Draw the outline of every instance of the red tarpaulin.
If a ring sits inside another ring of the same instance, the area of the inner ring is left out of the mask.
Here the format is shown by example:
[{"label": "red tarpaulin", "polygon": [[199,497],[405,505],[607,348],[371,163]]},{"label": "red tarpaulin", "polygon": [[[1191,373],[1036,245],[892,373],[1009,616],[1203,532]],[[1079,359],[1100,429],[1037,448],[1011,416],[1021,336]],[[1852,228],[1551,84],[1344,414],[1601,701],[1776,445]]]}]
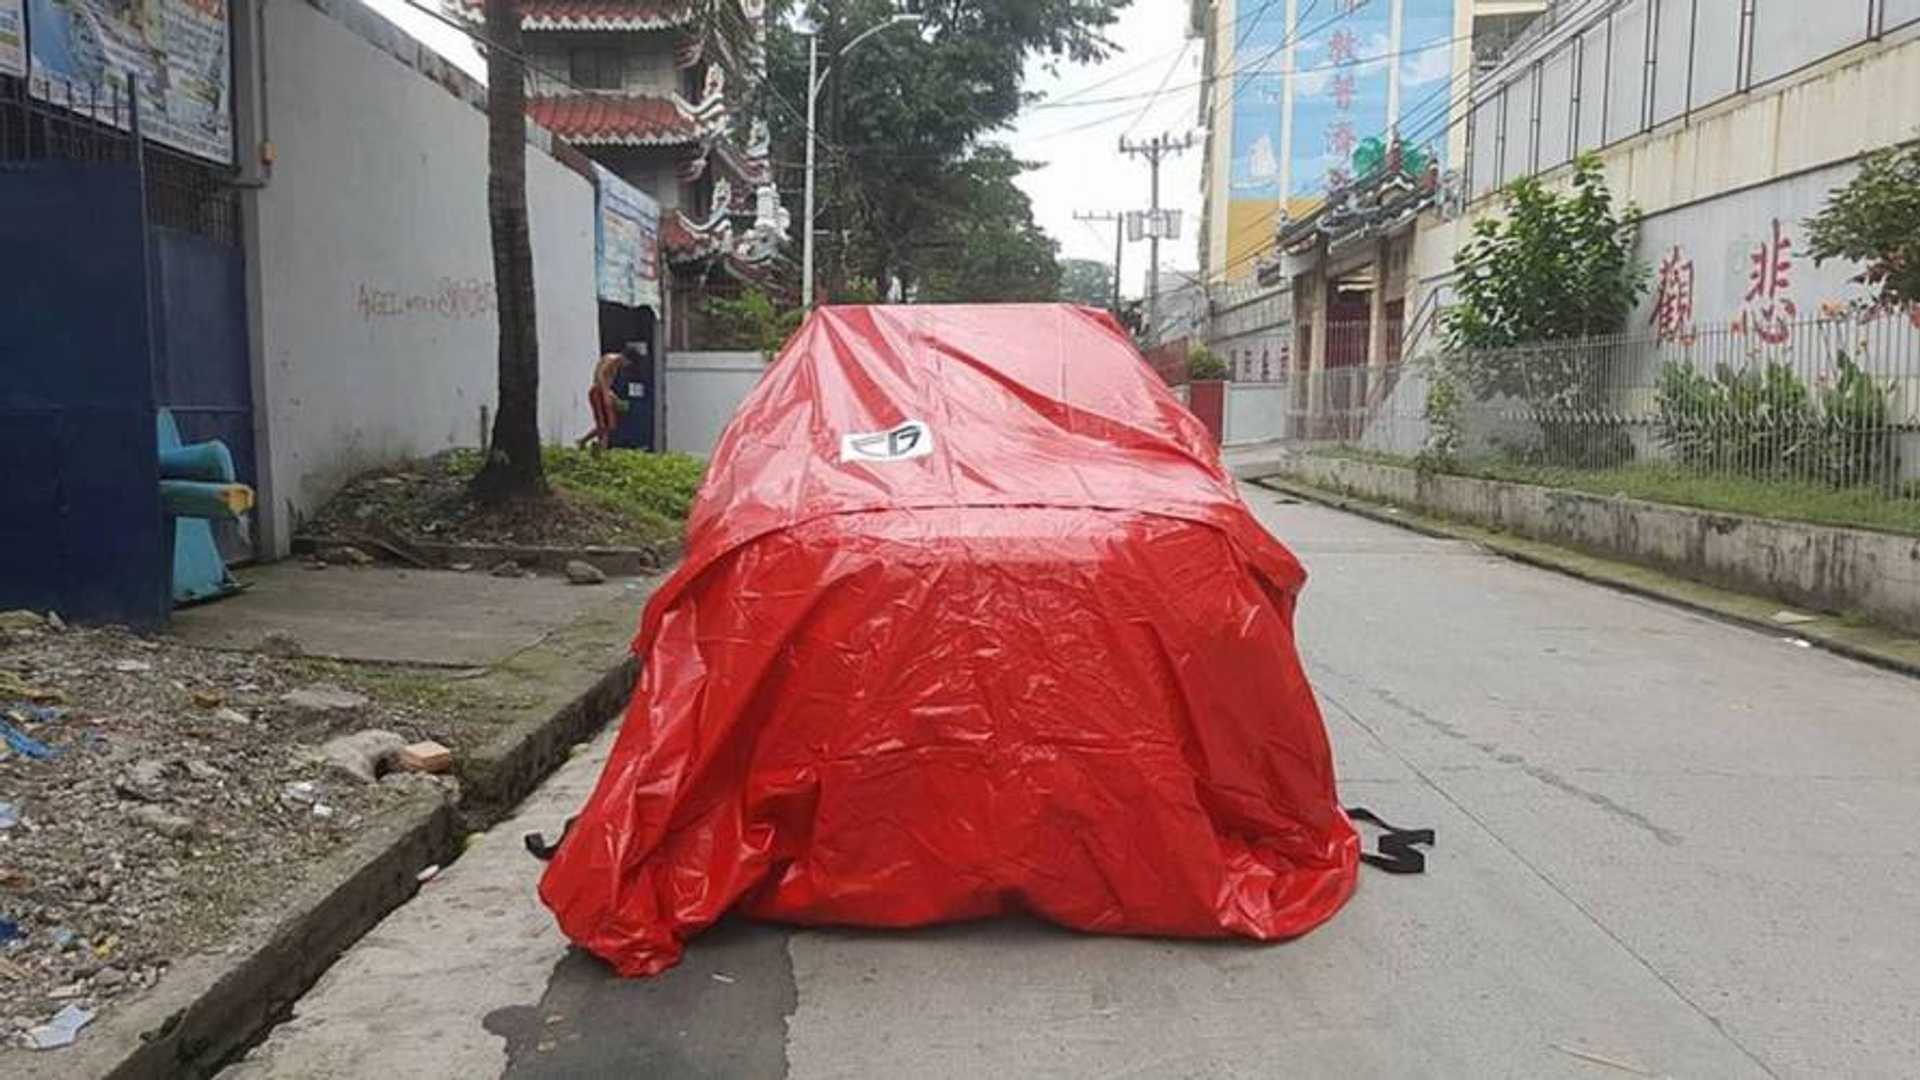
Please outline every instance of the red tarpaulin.
[{"label": "red tarpaulin", "polygon": [[686,940],[730,910],[787,923],[903,927],[1022,911],[1093,932],[1276,939],[1304,933],[1332,915],[1354,889],[1359,840],[1337,803],[1327,736],[1295,651],[1291,619],[1303,569],[1242,505],[1208,437],[1105,313],[1061,305],[830,308],[813,314],[745,401],[719,444],[689,523],[686,561],[648,604],[634,648],[645,662],[627,717],[595,792],[555,853],[539,889],[567,936],[632,976],[675,965]]}]

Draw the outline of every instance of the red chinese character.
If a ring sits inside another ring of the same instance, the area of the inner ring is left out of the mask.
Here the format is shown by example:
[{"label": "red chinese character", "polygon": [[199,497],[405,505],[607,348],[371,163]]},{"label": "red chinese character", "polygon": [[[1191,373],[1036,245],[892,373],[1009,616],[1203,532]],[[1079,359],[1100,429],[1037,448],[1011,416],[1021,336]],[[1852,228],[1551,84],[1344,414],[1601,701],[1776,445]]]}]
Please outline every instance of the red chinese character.
[{"label": "red chinese character", "polygon": [[1770,344],[1783,343],[1790,335],[1789,321],[1797,315],[1797,306],[1789,295],[1792,241],[1786,234],[1778,218],[1771,223],[1771,239],[1760,242],[1750,255],[1749,286],[1744,298],[1748,306],[1740,321],[1744,325],[1751,319],[1751,328],[1757,337]]},{"label": "red chinese character", "polygon": [[1652,320],[1656,333],[1656,340],[1661,343],[1677,340],[1690,344],[1694,336],[1692,331],[1694,280],[1693,260],[1685,258],[1680,247],[1676,245],[1659,265]]},{"label": "red chinese character", "polygon": [[1344,160],[1350,157],[1358,142],[1358,138],[1352,120],[1342,117],[1333,120],[1325,130],[1325,145],[1328,152]]},{"label": "red chinese character", "polygon": [[1333,76],[1330,82],[1330,92],[1336,108],[1341,111],[1351,111],[1356,97],[1356,78],[1351,72],[1342,72]]},{"label": "red chinese character", "polygon": [[1337,64],[1351,64],[1357,62],[1359,41],[1356,35],[1346,29],[1335,31],[1328,39],[1328,53],[1331,61]]}]

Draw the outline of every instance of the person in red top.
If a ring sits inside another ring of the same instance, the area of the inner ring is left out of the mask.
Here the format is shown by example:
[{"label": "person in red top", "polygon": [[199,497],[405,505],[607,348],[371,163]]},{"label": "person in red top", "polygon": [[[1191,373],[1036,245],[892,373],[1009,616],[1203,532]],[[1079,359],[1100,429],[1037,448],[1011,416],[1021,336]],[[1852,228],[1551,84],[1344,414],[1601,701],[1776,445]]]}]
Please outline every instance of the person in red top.
[{"label": "person in red top", "polygon": [[610,353],[602,354],[595,366],[588,398],[595,425],[594,429],[577,441],[577,446],[583,448],[591,443],[596,451],[607,449],[620,416],[628,407],[612,390],[613,379],[627,366],[627,359],[622,353]]}]

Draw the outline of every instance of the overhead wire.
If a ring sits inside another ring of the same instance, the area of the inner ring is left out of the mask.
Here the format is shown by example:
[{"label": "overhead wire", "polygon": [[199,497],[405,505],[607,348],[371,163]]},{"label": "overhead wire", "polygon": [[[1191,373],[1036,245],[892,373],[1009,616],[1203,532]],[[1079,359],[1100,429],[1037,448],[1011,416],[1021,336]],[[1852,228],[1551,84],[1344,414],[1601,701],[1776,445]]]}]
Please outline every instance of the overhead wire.
[{"label": "overhead wire", "polygon": [[[1411,142],[1426,142],[1450,133],[1455,126],[1465,122],[1470,111],[1457,111],[1460,105],[1470,102],[1472,70],[1470,65],[1422,98],[1422,103],[1415,106],[1417,111],[1437,99],[1442,91],[1461,85],[1463,89],[1449,97],[1447,107],[1423,123],[1423,132],[1418,138],[1407,138],[1403,132],[1403,140]],[[1256,248],[1225,264],[1210,277],[1215,279],[1220,278],[1245,265],[1269,255],[1271,248],[1265,246]],[[1273,221],[1285,209],[1288,199],[1284,193],[1278,204],[1255,220],[1250,227],[1258,229]],[[1424,131],[1424,126],[1450,116],[1439,129],[1428,132]]]}]

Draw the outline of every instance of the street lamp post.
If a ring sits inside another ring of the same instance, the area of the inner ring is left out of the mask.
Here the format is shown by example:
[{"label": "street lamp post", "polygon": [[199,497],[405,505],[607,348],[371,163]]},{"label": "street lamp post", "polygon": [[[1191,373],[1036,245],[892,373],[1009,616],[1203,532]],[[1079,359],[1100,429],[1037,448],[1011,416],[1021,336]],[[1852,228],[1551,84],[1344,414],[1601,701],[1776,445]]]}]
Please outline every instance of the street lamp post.
[{"label": "street lamp post", "polygon": [[808,93],[807,97],[805,167],[802,225],[803,233],[803,256],[802,307],[809,310],[813,306],[814,284],[814,236],[817,133],[816,128],[817,101],[820,89],[832,71],[832,65],[854,48],[873,35],[892,26],[919,23],[922,16],[915,14],[898,14],[865,30],[839,49],[830,60],[827,69],[816,74],[818,62],[818,33],[816,27],[803,27],[800,31],[809,37]]}]

